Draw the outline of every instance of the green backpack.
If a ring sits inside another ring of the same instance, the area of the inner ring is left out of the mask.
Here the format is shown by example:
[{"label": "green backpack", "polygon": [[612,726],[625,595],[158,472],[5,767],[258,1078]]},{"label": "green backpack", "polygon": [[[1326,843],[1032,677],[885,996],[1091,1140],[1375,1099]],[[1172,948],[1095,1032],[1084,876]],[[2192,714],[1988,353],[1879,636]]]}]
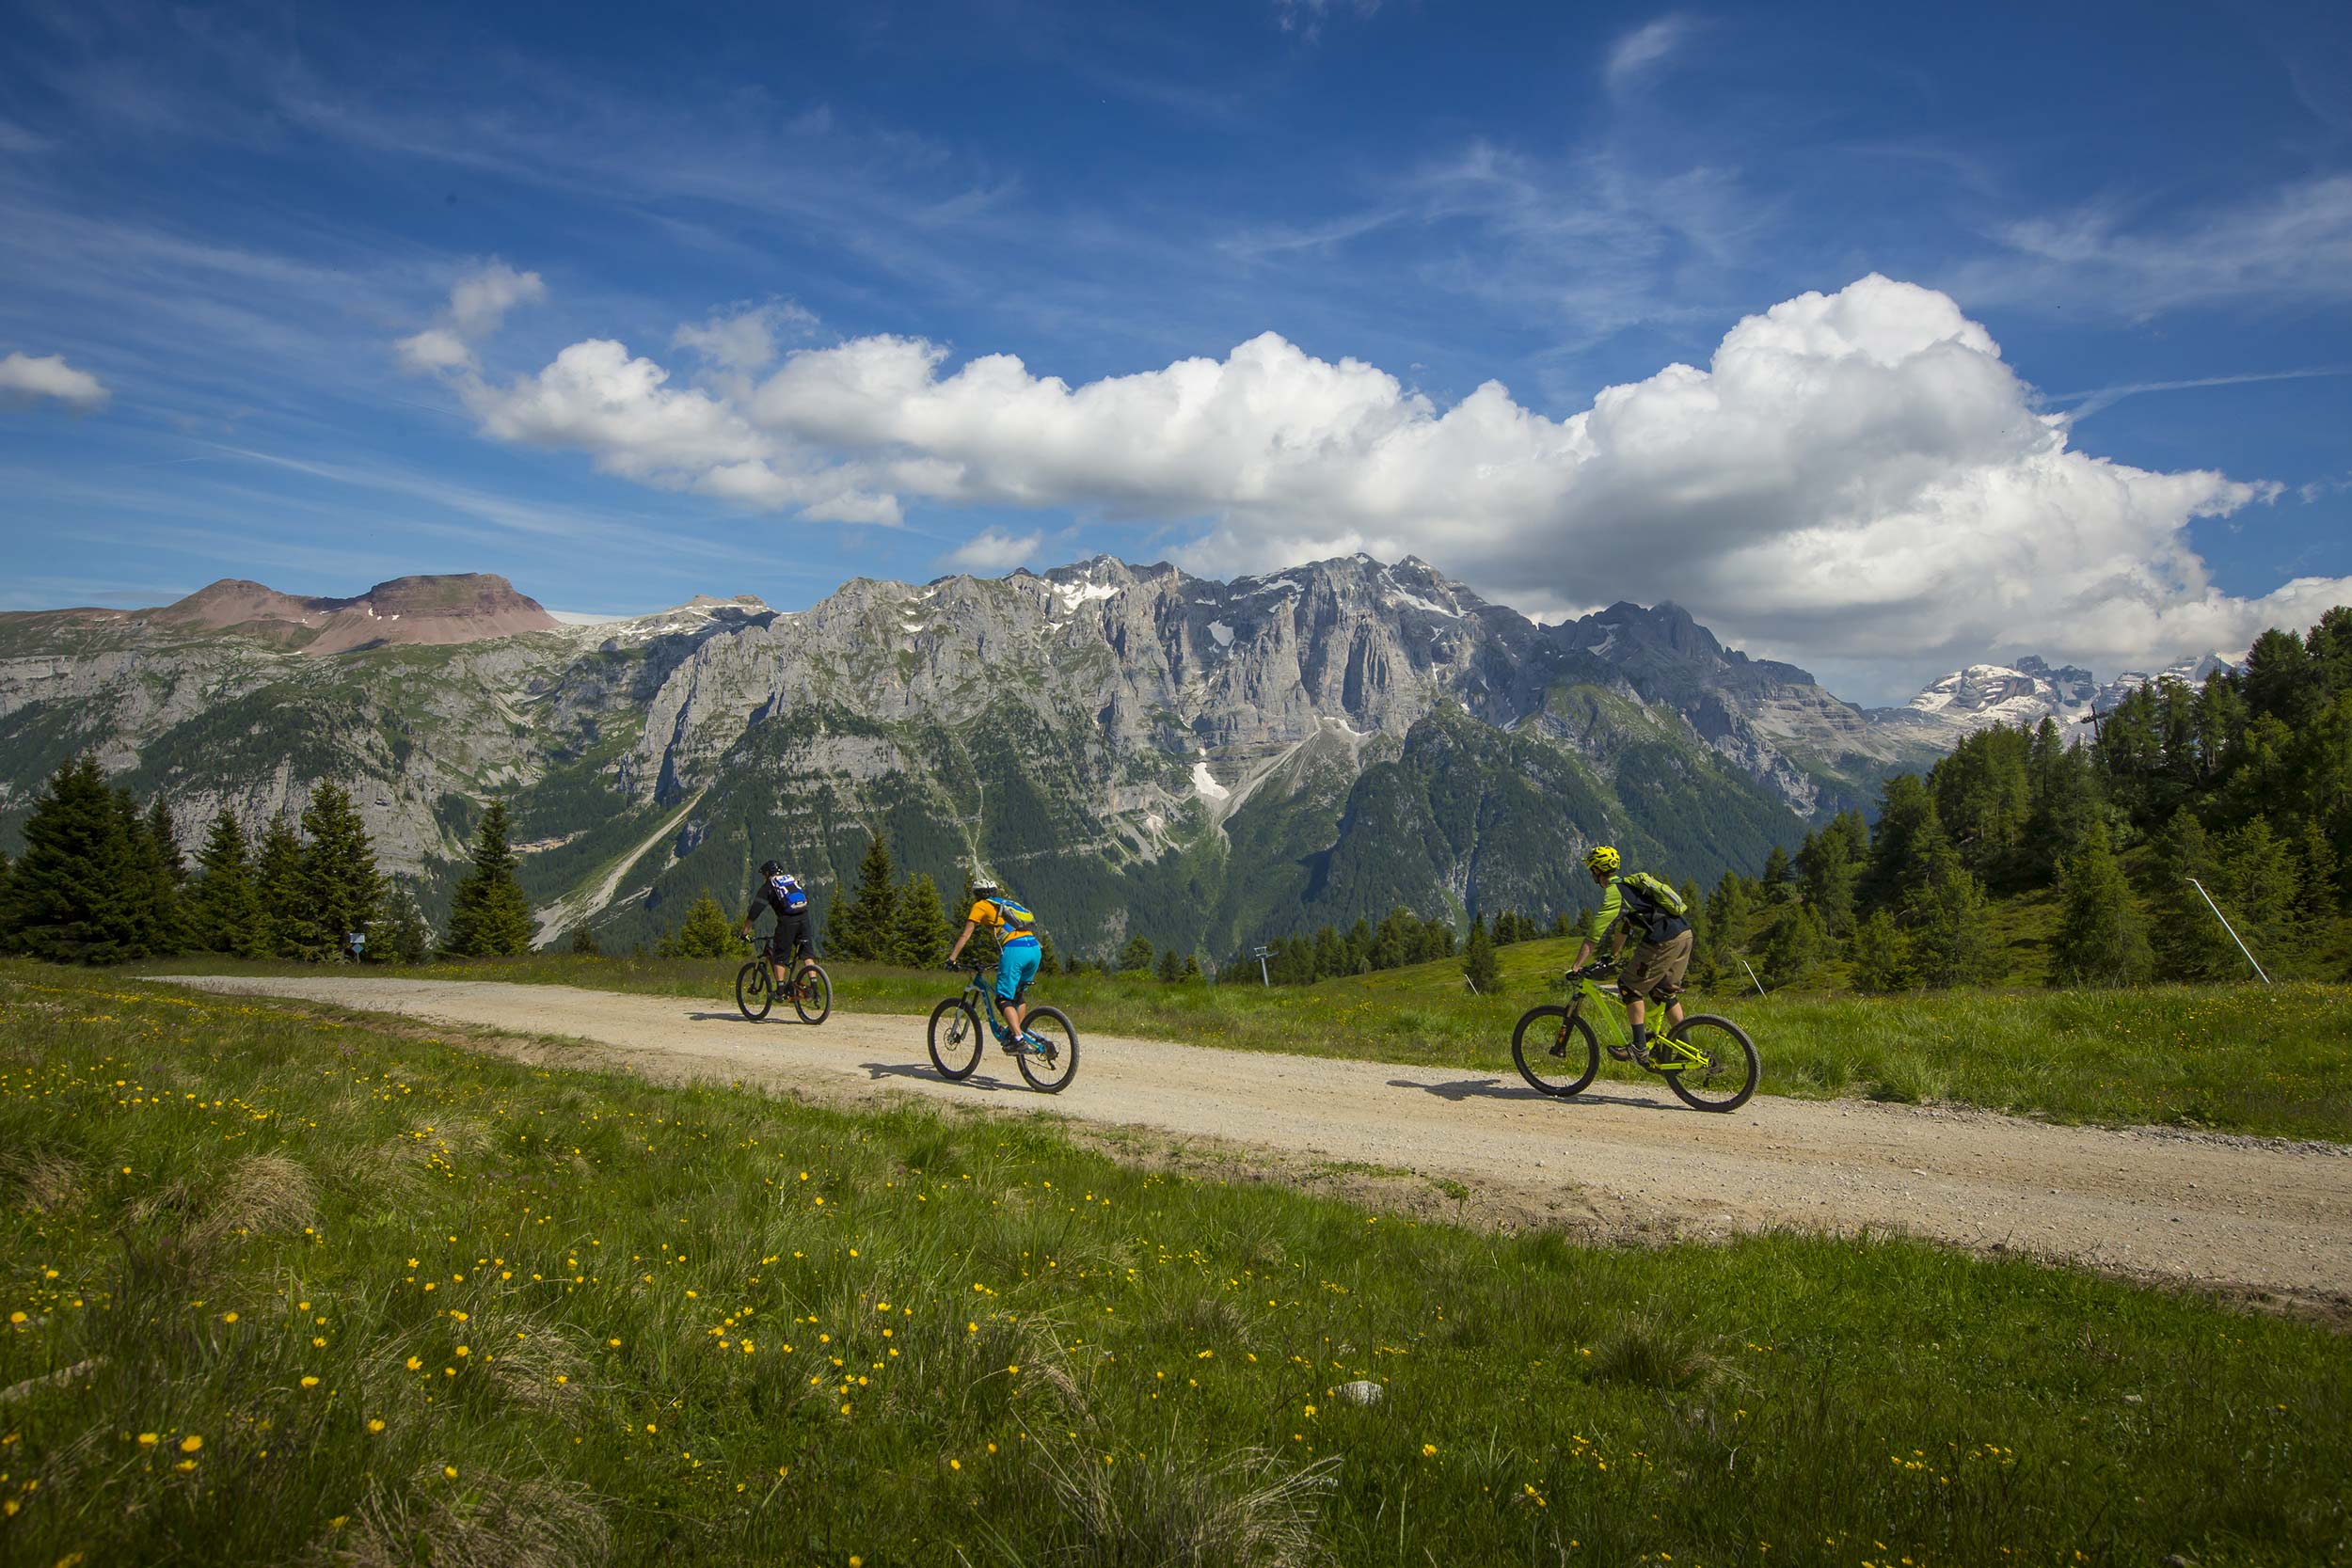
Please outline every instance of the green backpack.
[{"label": "green backpack", "polygon": [[1636,872],[1621,876],[1620,882],[1639,895],[1641,898],[1669,915],[1679,918],[1687,914],[1688,907],[1684,899],[1671,884],[1646,872]]}]

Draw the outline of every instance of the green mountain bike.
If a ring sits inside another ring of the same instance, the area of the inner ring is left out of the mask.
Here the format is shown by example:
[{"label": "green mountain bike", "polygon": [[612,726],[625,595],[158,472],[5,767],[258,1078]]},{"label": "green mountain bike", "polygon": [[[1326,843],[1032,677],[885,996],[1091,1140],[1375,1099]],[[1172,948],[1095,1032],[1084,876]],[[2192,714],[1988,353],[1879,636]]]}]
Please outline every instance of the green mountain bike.
[{"label": "green mountain bike", "polygon": [[929,1050],[936,1069],[950,1082],[962,1082],[977,1069],[983,1051],[982,1019],[1003,1051],[1013,1055],[1022,1076],[1039,1092],[1057,1093],[1073,1080],[1078,1061],[1078,1041],[1069,1018],[1055,1007],[1030,1006],[1025,1009],[1022,1039],[1014,1042],[993,1002],[990,985],[983,981],[993,966],[975,966],[964,990],[939,1003],[930,1017]]},{"label": "green mountain bike", "polygon": [[[820,1024],[829,1016],[832,1004],[832,989],[829,975],[813,959],[803,959],[790,970],[783,990],[804,1024]],[[757,1022],[766,1018],[779,993],[768,956],[762,954],[743,965],[737,977],[736,993],[739,1010],[747,1020]]]},{"label": "green mountain bike", "polygon": [[[1511,1049],[1519,1072],[1529,1085],[1546,1095],[1565,1098],[1589,1087],[1600,1069],[1601,1049],[1589,1017],[1596,1012],[1610,1019],[1618,1042],[1612,1052],[1629,1051],[1629,1037],[1613,1005],[1595,981],[1608,967],[1597,965],[1567,974],[1572,993],[1566,1005],[1548,1004],[1532,1008],[1518,1020]],[[1669,1033],[1651,1035],[1649,1059],[1629,1056],[1645,1070],[1663,1078],[1676,1095],[1694,1109],[1724,1114],[1738,1109],[1751,1098],[1760,1079],[1760,1060],[1750,1037],[1727,1018],[1692,1013]]]}]

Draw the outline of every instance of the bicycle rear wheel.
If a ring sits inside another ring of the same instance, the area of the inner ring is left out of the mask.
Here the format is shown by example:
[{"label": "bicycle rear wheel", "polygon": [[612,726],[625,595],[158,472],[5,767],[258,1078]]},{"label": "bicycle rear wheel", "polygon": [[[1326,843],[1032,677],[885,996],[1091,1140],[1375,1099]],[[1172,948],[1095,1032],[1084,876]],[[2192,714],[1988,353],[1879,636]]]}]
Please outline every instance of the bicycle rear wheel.
[{"label": "bicycle rear wheel", "polygon": [[1049,1006],[1027,1009],[1023,1020],[1024,1038],[1015,1057],[1021,1073],[1033,1088],[1044,1093],[1058,1093],[1073,1079],[1078,1060],[1078,1041],[1070,1020],[1057,1009]]},{"label": "bicycle rear wheel", "polygon": [[812,1025],[822,1023],[830,1014],[832,1004],[832,989],[829,975],[817,964],[810,962],[803,967],[792,982],[791,996],[794,1007],[803,1022]]},{"label": "bicycle rear wheel", "polygon": [[1695,1053],[1698,1059],[1679,1068],[1668,1067],[1660,1070],[1676,1095],[1694,1109],[1724,1114],[1743,1106],[1755,1091],[1760,1079],[1760,1062],[1752,1041],[1740,1027],[1727,1019],[1712,1015],[1692,1015],[1671,1032],[1669,1038]]},{"label": "bicycle rear wheel", "polygon": [[1599,1069],[1599,1050],[1591,1025],[1581,1016],[1571,1017],[1564,1005],[1543,1005],[1531,1009],[1520,1018],[1513,1037],[1512,1054],[1521,1075],[1532,1087],[1548,1096],[1565,1097],[1579,1093],[1591,1085]]},{"label": "bicycle rear wheel", "polygon": [[928,1035],[930,1058],[944,1078],[958,1083],[971,1076],[978,1064],[985,1037],[978,1017],[961,996],[947,998],[937,1005],[930,1017]]},{"label": "bicycle rear wheel", "polygon": [[736,984],[736,993],[739,1010],[747,1020],[757,1022],[765,1018],[774,1003],[772,978],[765,958],[755,958],[739,969]]}]

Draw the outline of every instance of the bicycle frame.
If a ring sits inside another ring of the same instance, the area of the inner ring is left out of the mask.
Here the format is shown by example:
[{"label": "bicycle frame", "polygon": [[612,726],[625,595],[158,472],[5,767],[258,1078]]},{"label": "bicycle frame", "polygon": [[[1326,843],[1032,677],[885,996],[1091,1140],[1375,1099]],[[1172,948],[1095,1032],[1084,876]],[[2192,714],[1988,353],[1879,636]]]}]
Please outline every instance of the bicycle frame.
[{"label": "bicycle frame", "polygon": [[[994,974],[995,965],[982,965],[975,968],[963,993],[964,1000],[985,1022],[998,1044],[1011,1050],[1015,1048],[994,997],[993,985],[983,984],[982,975]],[[1025,1034],[1018,1049],[1031,1050]]]},{"label": "bicycle frame", "polygon": [[[1630,1035],[1621,1016],[1621,1007],[1609,998],[1591,976],[1581,976],[1573,983],[1563,1028],[1579,1017],[1587,1000],[1592,1001],[1610,1021],[1618,1047],[1630,1047]],[[1677,1059],[1661,1062],[1648,1062],[1641,1064],[1655,1071],[1676,1071],[1705,1063],[1704,1055],[1682,1042],[1671,1038],[1662,1029],[1652,1029],[1650,1050],[1652,1056],[1664,1050]]]}]

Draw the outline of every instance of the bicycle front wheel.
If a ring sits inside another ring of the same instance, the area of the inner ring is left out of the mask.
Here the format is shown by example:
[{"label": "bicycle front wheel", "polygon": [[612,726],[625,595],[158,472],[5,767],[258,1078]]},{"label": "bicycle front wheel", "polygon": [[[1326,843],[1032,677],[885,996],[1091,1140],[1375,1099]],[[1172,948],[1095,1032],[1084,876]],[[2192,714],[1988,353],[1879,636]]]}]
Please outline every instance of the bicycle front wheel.
[{"label": "bicycle front wheel", "polygon": [[1665,1066],[1660,1070],[1676,1095],[1694,1109],[1721,1113],[1732,1112],[1747,1102],[1760,1080],[1760,1062],[1754,1044],[1740,1028],[1725,1018],[1712,1015],[1692,1015],[1671,1032],[1669,1038],[1683,1049],[1687,1061],[1680,1067]]},{"label": "bicycle front wheel", "polygon": [[773,1004],[772,977],[765,958],[754,958],[739,970],[736,984],[736,993],[739,1010],[748,1021],[758,1022],[767,1016]]},{"label": "bicycle front wheel", "polygon": [[933,1010],[929,1024],[929,1050],[936,1069],[949,1082],[960,1082],[969,1077],[978,1066],[984,1037],[980,1022],[969,1005],[961,996],[945,999]]},{"label": "bicycle front wheel", "polygon": [[1057,1009],[1049,1006],[1029,1009],[1023,1018],[1023,1042],[1015,1056],[1020,1071],[1032,1087],[1042,1093],[1057,1093],[1073,1080],[1078,1059],[1078,1041],[1070,1020]]},{"label": "bicycle front wheel", "polygon": [[1530,1009],[1518,1022],[1512,1042],[1512,1055],[1523,1079],[1537,1091],[1554,1097],[1572,1097],[1590,1085],[1599,1069],[1599,1050],[1591,1025],[1581,1016],[1571,1016],[1564,1005],[1545,1005]]},{"label": "bicycle front wheel", "polygon": [[830,1014],[832,1004],[832,990],[829,974],[812,961],[803,966],[795,978],[792,988],[792,1000],[795,1010],[803,1023],[814,1025],[822,1023]]}]

